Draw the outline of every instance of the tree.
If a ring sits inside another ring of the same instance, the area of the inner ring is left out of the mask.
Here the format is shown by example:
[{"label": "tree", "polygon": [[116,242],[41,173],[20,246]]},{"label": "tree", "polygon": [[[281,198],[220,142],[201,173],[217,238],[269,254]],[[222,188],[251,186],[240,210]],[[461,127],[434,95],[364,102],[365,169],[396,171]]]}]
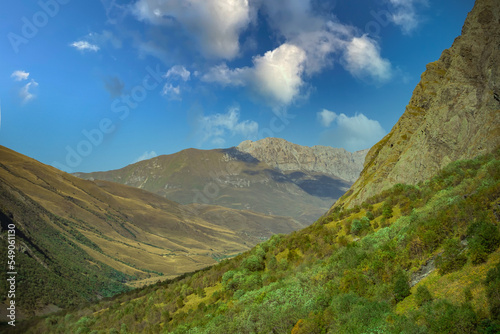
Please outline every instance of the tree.
[{"label": "tree", "polygon": [[396,302],[399,302],[403,300],[408,296],[411,294],[410,287],[408,280],[407,274],[402,270],[398,270],[398,271],[394,277],[393,284],[393,290],[394,298]]}]

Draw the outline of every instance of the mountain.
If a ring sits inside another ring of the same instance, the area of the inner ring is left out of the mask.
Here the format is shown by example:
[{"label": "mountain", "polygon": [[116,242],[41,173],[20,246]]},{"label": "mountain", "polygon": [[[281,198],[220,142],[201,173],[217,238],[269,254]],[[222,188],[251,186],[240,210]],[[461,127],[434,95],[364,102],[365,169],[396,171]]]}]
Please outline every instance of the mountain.
[{"label": "mountain", "polygon": [[[398,183],[384,190],[376,178],[365,180],[364,190],[348,195],[336,206],[312,225],[288,235],[276,235],[246,252],[200,271],[116,296],[113,300],[105,300],[88,307],[28,322],[16,330],[20,333],[61,332],[134,333],[287,333],[298,334],[323,333],[499,333],[500,329],[500,192],[500,147],[493,149],[488,144],[486,153],[467,160],[456,160],[445,165],[442,161],[434,173],[417,185]],[[477,0],[463,30],[465,38],[471,30],[481,36],[477,23],[494,36],[500,34],[500,24],[493,31],[488,22],[499,22],[500,13],[498,0]],[[443,107],[444,118],[439,122],[427,124],[429,133],[439,132],[455,115]],[[409,180],[414,184],[414,174],[423,170],[417,165],[408,165]],[[455,131],[455,147],[460,150],[459,141],[470,142],[459,131]],[[487,121],[498,108],[491,109],[475,115]],[[482,58],[472,58],[469,66],[483,69]],[[489,44],[476,45],[476,40],[470,40],[471,46],[494,51]],[[460,124],[468,124],[473,121],[458,111]],[[461,100],[461,96],[449,95],[447,106]],[[393,134],[377,144],[383,152]],[[417,122],[406,129],[414,133],[422,124]],[[448,152],[449,159],[465,152]],[[497,66],[492,64],[486,73],[497,71]],[[429,111],[429,117],[437,117],[436,112]],[[370,159],[365,166],[365,171],[371,167]],[[484,134],[496,132],[482,129]],[[346,204],[360,203],[349,208]],[[370,152],[376,156],[377,147]],[[386,167],[387,177],[392,170]]]},{"label": "mountain", "polygon": [[458,159],[470,159],[493,150],[500,144],[500,70],[498,66],[500,62],[500,53],[498,47],[500,43],[499,19],[500,1],[478,1],[475,8],[466,19],[461,36],[456,39],[451,47],[443,52],[439,60],[429,64],[422,76],[404,113],[388,135],[369,150],[362,173],[345,198],[335,204],[349,207],[361,203],[369,197],[398,183],[416,184],[427,179],[449,163]]},{"label": "mountain", "polygon": [[[240,253],[276,233],[288,233],[304,226],[290,218],[265,215],[243,210],[236,210],[210,205],[196,205],[184,206],[143,190],[105,181],[87,181],[65,173],[8,149],[0,145],[0,213],[2,246],[7,247],[7,231],[10,224],[15,225],[16,253],[19,287],[23,292],[16,300],[21,309],[29,313],[41,310],[51,303],[53,307],[66,307],[85,300],[93,300],[129,289],[125,283],[147,279],[157,280],[160,276],[171,277],[202,268],[215,263],[220,259]],[[57,297],[52,296],[55,290],[61,290]],[[2,279],[7,275],[3,270]]]},{"label": "mountain", "polygon": [[254,142],[246,141],[235,147],[227,149],[206,150],[188,149],[174,154],[161,156],[133,164],[117,170],[89,173],[75,173],[76,176],[86,179],[98,179],[120,183],[147,190],[182,204],[196,203],[205,204],[213,204],[235,209],[245,209],[272,215],[289,216],[305,224],[309,224],[323,214],[333,202],[345,192],[360,173],[366,151],[351,153],[344,150],[322,146],[306,147],[290,143],[282,139],[268,138]]},{"label": "mountain", "polygon": [[352,153],[340,148],[336,148],[325,146],[316,146],[310,147],[298,145],[279,138],[265,138],[254,142],[249,140],[239,144],[235,149],[249,154],[253,157],[267,164],[272,167],[284,172],[295,171],[299,171],[313,173],[321,173],[337,177],[350,182],[354,182],[359,176],[360,168],[363,164],[368,149],[359,151]]}]

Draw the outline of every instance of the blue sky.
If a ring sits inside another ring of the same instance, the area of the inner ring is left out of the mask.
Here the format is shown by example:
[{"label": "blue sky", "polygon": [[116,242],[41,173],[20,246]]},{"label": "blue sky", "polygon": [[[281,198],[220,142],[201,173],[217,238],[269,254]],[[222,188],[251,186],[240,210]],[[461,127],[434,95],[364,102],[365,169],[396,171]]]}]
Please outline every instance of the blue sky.
[{"label": "blue sky", "polygon": [[169,154],[191,147],[208,149],[234,146],[247,139],[255,140],[270,136],[282,138],[301,145],[328,145],[353,151],[371,147],[391,129],[402,114],[426,64],[437,59],[459,34],[465,18],[475,2],[471,0],[329,0],[131,0],[60,0],[4,1],[0,17],[0,144],[68,172],[106,170],[119,168],[136,161],[162,154]]}]

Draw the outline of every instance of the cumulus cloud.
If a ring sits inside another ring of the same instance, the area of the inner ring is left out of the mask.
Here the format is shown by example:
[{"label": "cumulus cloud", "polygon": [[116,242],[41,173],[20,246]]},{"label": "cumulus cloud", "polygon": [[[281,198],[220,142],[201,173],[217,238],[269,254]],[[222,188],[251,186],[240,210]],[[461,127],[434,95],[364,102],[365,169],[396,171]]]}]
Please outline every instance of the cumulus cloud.
[{"label": "cumulus cloud", "polygon": [[133,163],[137,163],[137,162],[150,159],[158,156],[156,152],[154,151],[145,151],[142,155],[137,158]]},{"label": "cumulus cloud", "polygon": [[272,51],[268,51],[261,57],[254,58],[254,66],[253,81],[254,89],[274,104],[283,105],[289,104],[298,94],[303,83],[302,76],[304,69],[304,62],[306,58],[305,51],[294,45],[286,43]]},{"label": "cumulus cloud", "polygon": [[167,25],[172,26],[179,25],[188,32],[191,37],[196,40],[202,54],[208,57],[228,59],[233,59],[239,53],[239,34],[248,26],[252,19],[252,12],[248,0],[173,0],[169,1],[159,0],[138,0],[133,7],[133,12],[139,19],[155,25]]},{"label": "cumulus cloud", "polygon": [[34,80],[32,78],[32,80],[21,88],[19,92],[19,95],[21,99],[23,104],[28,102],[32,100],[36,97],[32,91],[32,90],[38,86],[38,83]]},{"label": "cumulus cloud", "polygon": [[337,118],[337,114],[334,112],[330,111],[326,109],[321,110],[323,111],[317,113],[318,120],[319,120],[321,124],[325,127],[329,127],[333,121]]},{"label": "cumulus cloud", "polygon": [[391,78],[391,65],[389,61],[381,57],[380,53],[380,49],[377,43],[366,35],[359,37],[354,37],[349,43],[346,48],[344,55],[345,64],[344,67],[353,75],[360,78],[366,77],[370,77],[379,81],[385,81]]},{"label": "cumulus cloud", "polygon": [[390,19],[394,22],[393,23],[401,27],[403,33],[408,34],[412,32],[420,23],[420,19],[417,13],[416,6],[419,4],[423,5],[427,5],[427,0],[388,0],[392,5],[394,9]]},{"label": "cumulus cloud", "polygon": [[298,94],[303,83],[302,76],[304,69],[304,64],[306,57],[304,50],[292,44],[284,43],[274,50],[266,52],[263,56],[256,56],[253,60],[253,66],[233,69],[229,69],[226,64],[219,65],[209,70],[201,79],[207,82],[216,82],[224,86],[248,86],[269,104],[274,107],[278,107],[285,106],[291,103]]},{"label": "cumulus cloud", "polygon": [[29,76],[29,73],[21,70],[15,70],[11,75],[12,78],[16,81],[20,81],[27,80]]},{"label": "cumulus cloud", "polygon": [[70,46],[71,46],[82,52],[87,51],[91,51],[96,52],[101,49],[100,48],[100,47],[94,44],[92,44],[86,41],[76,41],[70,44]]},{"label": "cumulus cloud", "polygon": [[223,114],[218,113],[218,114],[206,116],[202,115],[197,121],[198,133],[202,136],[201,143],[209,142],[215,145],[224,145],[225,141],[225,137],[238,135],[243,137],[246,139],[253,139],[257,137],[258,131],[258,122],[248,120],[240,121],[240,114],[238,106],[233,108],[229,109],[227,113]]},{"label": "cumulus cloud", "polygon": [[339,114],[326,110],[321,111],[327,118],[327,120],[331,120],[330,124],[332,127],[321,134],[321,142],[326,145],[337,147],[342,147],[351,152],[368,148],[372,146],[385,136],[386,132],[381,126],[379,122],[368,118],[362,114],[357,114],[351,117],[348,116],[343,113]]},{"label": "cumulus cloud", "polygon": [[184,81],[188,81],[190,78],[190,72],[183,66],[179,65],[175,65],[168,70],[165,76],[165,78],[179,78],[183,80]]}]

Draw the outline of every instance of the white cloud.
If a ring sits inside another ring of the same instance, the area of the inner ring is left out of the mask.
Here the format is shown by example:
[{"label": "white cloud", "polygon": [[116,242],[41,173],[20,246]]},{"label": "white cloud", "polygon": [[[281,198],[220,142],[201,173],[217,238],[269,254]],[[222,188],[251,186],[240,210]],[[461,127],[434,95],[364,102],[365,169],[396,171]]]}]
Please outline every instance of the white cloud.
[{"label": "white cloud", "polygon": [[105,30],[103,30],[102,33],[98,33],[92,32],[88,34],[85,38],[85,40],[97,47],[102,46],[109,44],[115,48],[116,49],[120,49],[122,46],[122,41],[114,35],[111,31]]},{"label": "white cloud", "polygon": [[12,79],[13,77],[15,81],[20,81],[27,80],[29,76],[29,73],[21,70],[15,70],[11,75]]},{"label": "white cloud", "polygon": [[387,134],[378,121],[369,119],[364,114],[357,114],[354,116],[350,117],[342,113],[338,114],[328,111],[327,115],[335,119],[329,124],[334,124],[334,127],[327,130],[321,135],[321,142],[326,145],[337,147],[342,147],[351,152],[363,149],[370,148]]},{"label": "white cloud", "polygon": [[261,57],[254,58],[254,72],[253,79],[254,89],[267,99],[274,105],[288,105],[299,93],[301,86],[303,85],[302,74],[304,70],[304,63],[306,56],[305,51],[294,45],[285,43],[273,51],[268,51]]},{"label": "white cloud", "polygon": [[179,86],[174,86],[170,83],[166,83],[164,86],[161,94],[164,96],[165,96],[170,100],[181,100],[181,90]]},{"label": "white cloud", "polygon": [[223,114],[218,113],[218,114],[206,116],[202,116],[197,120],[198,132],[202,136],[201,143],[204,143],[208,141],[212,144],[222,146],[225,142],[225,137],[238,135],[242,136],[246,139],[253,139],[257,137],[258,131],[258,122],[248,120],[240,121],[240,115],[239,108],[235,107],[229,109],[227,113]]},{"label": "white cloud", "polygon": [[408,34],[412,32],[420,23],[420,19],[417,13],[416,6],[418,4],[427,5],[427,0],[388,0],[394,8],[393,12],[391,16],[393,23],[401,27],[403,33]]},{"label": "white cloud", "polygon": [[72,43],[69,45],[80,51],[91,51],[95,52],[99,50],[100,48],[100,47],[94,44],[90,44],[89,42],[85,41],[76,41]]},{"label": "white cloud", "polygon": [[300,92],[300,89],[303,84],[302,76],[304,69],[304,64],[306,57],[304,50],[292,44],[284,43],[274,50],[266,52],[263,56],[256,56],[253,60],[253,67],[246,67],[233,69],[229,69],[226,64],[219,65],[210,69],[201,79],[207,82],[215,82],[225,86],[248,86],[269,104],[274,107],[286,106],[292,102]]},{"label": "white cloud", "polygon": [[175,65],[168,70],[165,76],[165,78],[175,77],[179,77],[180,78],[184,81],[188,81],[190,78],[190,72],[183,66],[179,65]]},{"label": "white cloud", "polygon": [[180,24],[198,43],[201,53],[208,57],[232,59],[239,54],[239,34],[248,26],[252,19],[252,13],[248,0],[172,0],[168,1],[160,0],[139,0],[134,4],[133,11],[138,18],[156,25],[173,25]]},{"label": "white cloud", "polygon": [[221,64],[211,68],[201,77],[201,81],[217,83],[223,86],[243,86],[247,85],[249,78],[250,69],[251,68],[247,67],[232,69],[229,68],[226,63]]},{"label": "white cloud", "polygon": [[321,110],[323,111],[317,113],[317,116],[321,124],[325,127],[329,127],[333,121],[337,118],[337,114],[334,112],[330,111],[326,109]]},{"label": "white cloud", "polygon": [[34,80],[32,79],[31,81],[24,86],[23,86],[19,92],[19,94],[21,98],[23,104],[28,102],[35,98],[36,96],[30,91],[38,86],[38,83]]},{"label": "white cloud", "polygon": [[137,163],[137,162],[150,159],[158,156],[156,152],[155,151],[151,151],[149,152],[147,151],[145,152],[132,163]]},{"label": "white cloud", "polygon": [[380,53],[380,49],[377,42],[365,35],[361,37],[354,37],[347,46],[344,55],[344,60],[345,62],[344,67],[353,75],[360,78],[366,77],[370,77],[378,81],[387,81],[392,75],[391,65],[388,60],[381,57]]}]

